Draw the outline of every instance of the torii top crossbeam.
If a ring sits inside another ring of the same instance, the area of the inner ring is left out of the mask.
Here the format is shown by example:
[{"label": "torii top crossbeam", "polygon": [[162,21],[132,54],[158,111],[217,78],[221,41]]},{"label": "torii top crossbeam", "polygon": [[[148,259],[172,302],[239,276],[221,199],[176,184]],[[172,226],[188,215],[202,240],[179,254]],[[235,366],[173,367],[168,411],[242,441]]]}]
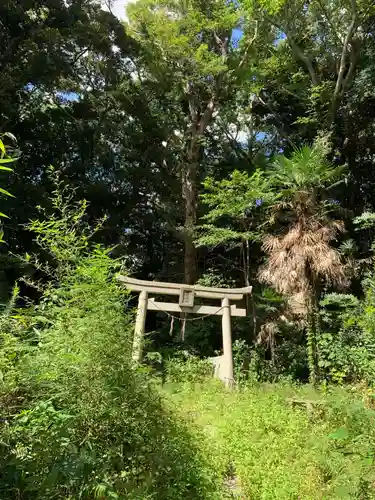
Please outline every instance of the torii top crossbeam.
[{"label": "torii top crossbeam", "polygon": [[131,278],[127,276],[119,275],[118,279],[127,286],[130,290],[137,291],[147,291],[154,294],[179,295],[182,288],[184,289],[193,291],[196,297],[205,298],[220,299],[227,298],[231,300],[241,300],[243,296],[252,292],[252,287],[236,288],[217,288],[198,285],[189,285],[174,283],[142,280]]}]

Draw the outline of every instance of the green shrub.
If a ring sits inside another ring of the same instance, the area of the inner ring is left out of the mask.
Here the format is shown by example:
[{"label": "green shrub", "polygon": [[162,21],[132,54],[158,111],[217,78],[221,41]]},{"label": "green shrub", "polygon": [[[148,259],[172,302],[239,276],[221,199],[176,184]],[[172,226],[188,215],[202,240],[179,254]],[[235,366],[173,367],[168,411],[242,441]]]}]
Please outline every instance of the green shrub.
[{"label": "green shrub", "polygon": [[321,378],[337,383],[352,383],[362,380],[375,381],[375,360],[370,346],[375,343],[375,329],[373,328],[372,311],[371,283],[374,278],[370,278],[367,282],[365,299],[361,301],[352,295],[332,293],[325,296],[321,302],[322,331],[317,340],[319,356],[319,365]]},{"label": "green shrub", "polygon": [[[87,233],[78,232],[84,213],[72,222],[77,238],[65,234],[72,229],[69,219],[72,212],[60,204],[61,214],[40,223],[33,221],[33,227],[44,250],[55,258],[46,267],[39,259],[29,258],[50,272],[51,282],[45,286],[41,302],[4,320],[0,356],[4,377],[0,393],[1,422],[0,433],[0,500],[22,499],[29,500],[115,498],[138,499],[219,499],[217,476],[209,459],[205,458],[198,431],[190,431],[185,423],[178,423],[155,386],[142,371],[130,368],[133,315],[131,311],[124,313],[127,293],[113,280],[117,264],[109,256],[109,252],[89,244]],[[81,249],[68,251],[77,240]]]},{"label": "green shrub", "polygon": [[143,374],[132,371],[129,366],[130,352],[129,341],[133,327],[131,315],[124,316],[123,310],[122,293],[108,277],[111,265],[110,259],[97,251],[95,255],[83,260],[73,275],[55,292],[57,301],[62,300],[64,305],[49,304],[48,316],[54,325],[41,332],[39,350],[25,355],[19,369],[19,377],[23,393],[23,408],[12,418],[2,437],[2,498],[60,498],[93,498],[96,491],[98,498],[203,498],[207,485],[203,475],[204,465],[186,429],[175,422],[171,413],[166,410],[155,388],[147,382]]},{"label": "green shrub", "polygon": [[169,381],[183,384],[186,383],[202,383],[206,381],[207,377],[212,376],[213,372],[213,365],[208,359],[201,359],[186,351],[175,352],[174,357],[168,357],[165,361],[165,367],[166,379]]},{"label": "green shrub", "polygon": [[251,349],[245,340],[238,340],[238,339],[233,342],[233,356],[234,374],[234,378],[237,383],[239,383],[247,379],[249,374],[249,361],[251,354]]}]

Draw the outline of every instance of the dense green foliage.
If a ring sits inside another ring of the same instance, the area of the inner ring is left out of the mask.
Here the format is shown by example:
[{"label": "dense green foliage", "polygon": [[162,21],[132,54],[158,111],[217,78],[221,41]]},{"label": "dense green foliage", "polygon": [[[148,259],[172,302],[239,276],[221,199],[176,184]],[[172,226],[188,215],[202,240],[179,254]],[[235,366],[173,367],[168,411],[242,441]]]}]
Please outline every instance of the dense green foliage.
[{"label": "dense green foliage", "polygon": [[42,312],[29,313],[29,320],[40,323],[44,321],[51,325],[40,332],[37,341],[27,350],[14,342],[9,345],[3,355],[19,357],[16,367],[8,368],[4,374],[1,401],[3,417],[1,437],[1,477],[0,498],[50,499],[55,498],[195,498],[215,498],[215,475],[195,442],[186,425],[178,423],[157,392],[142,373],[134,373],[129,366],[129,341],[131,330],[131,316],[123,317],[123,297],[115,284],[109,280],[110,270],[109,258],[98,250],[81,260],[76,270],[49,299]]},{"label": "dense green foliage", "polygon": [[[129,364],[133,314],[130,309],[124,317],[127,295],[114,280],[115,262],[99,247],[91,248],[85,232],[76,232],[73,240],[71,231],[81,224],[84,212],[75,212],[74,225],[67,227],[73,216],[72,208],[59,205],[60,196],[58,190],[52,203],[62,212],[48,221],[33,221],[30,225],[43,249],[55,258],[56,269],[51,284],[46,287],[38,305],[13,312],[15,296],[2,316],[0,372],[1,376],[0,405],[2,415],[0,472],[1,476],[0,499],[103,498],[195,498],[216,498],[217,480],[212,464],[204,455],[197,436],[193,436],[186,425],[177,421],[152,383],[142,371],[134,371]],[[58,287],[54,277],[59,276]]]},{"label": "dense green foliage", "polygon": [[[1,205],[0,258],[0,499],[105,498],[166,499],[190,498],[219,499],[243,494],[244,498],[374,498],[372,462],[374,451],[372,392],[375,385],[375,271],[374,266],[375,172],[375,9],[373,0],[283,0],[195,1],[138,0],[129,4],[126,22],[112,14],[112,0],[7,0],[0,4],[0,187]],[[160,312],[148,314],[144,362],[137,368],[130,365],[135,298],[119,287],[115,277],[120,270],[139,278],[218,287],[253,287],[253,294],[242,301],[248,316],[232,320],[236,392],[202,387],[213,370],[207,358],[222,353],[219,316],[183,323]],[[285,404],[285,380],[292,384],[309,382],[324,387],[328,395],[299,388],[300,396],[324,398],[324,406],[310,416]],[[165,398],[164,381],[197,384]],[[198,426],[180,415],[184,408],[195,413]],[[358,400],[359,385],[366,396],[364,405]]]}]

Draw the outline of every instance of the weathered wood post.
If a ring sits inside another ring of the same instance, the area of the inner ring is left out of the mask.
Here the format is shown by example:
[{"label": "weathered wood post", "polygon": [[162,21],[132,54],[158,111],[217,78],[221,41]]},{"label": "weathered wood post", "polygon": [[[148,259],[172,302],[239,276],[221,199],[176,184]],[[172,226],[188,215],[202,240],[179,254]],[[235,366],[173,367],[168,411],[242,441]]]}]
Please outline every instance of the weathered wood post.
[{"label": "weathered wood post", "polygon": [[148,292],[143,290],[139,295],[138,307],[135,325],[133,343],[132,359],[135,364],[139,363],[141,360],[143,347],[145,328],[146,315],[147,311]]},{"label": "weathered wood post", "polygon": [[222,319],[222,326],[223,348],[224,374],[224,379],[225,385],[230,386],[234,383],[233,362],[232,346],[231,327],[231,310],[229,300],[228,298],[223,298],[222,301],[223,314]]}]

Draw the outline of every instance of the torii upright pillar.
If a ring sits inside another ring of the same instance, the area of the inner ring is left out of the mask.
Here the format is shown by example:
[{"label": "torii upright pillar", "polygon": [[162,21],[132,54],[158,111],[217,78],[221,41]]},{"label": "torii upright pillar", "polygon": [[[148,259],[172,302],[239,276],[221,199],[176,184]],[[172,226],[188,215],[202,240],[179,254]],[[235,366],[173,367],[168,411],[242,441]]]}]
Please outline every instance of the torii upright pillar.
[{"label": "torii upright pillar", "polygon": [[147,310],[148,292],[144,290],[139,293],[138,307],[135,325],[133,342],[132,359],[134,363],[139,363],[141,359],[143,347],[145,327],[146,318]]},{"label": "torii upright pillar", "polygon": [[231,323],[231,312],[229,300],[228,298],[222,298],[222,309],[223,313],[222,318],[222,331],[223,353],[223,367],[222,374],[226,385],[231,385],[234,381],[233,358],[232,346]]}]

